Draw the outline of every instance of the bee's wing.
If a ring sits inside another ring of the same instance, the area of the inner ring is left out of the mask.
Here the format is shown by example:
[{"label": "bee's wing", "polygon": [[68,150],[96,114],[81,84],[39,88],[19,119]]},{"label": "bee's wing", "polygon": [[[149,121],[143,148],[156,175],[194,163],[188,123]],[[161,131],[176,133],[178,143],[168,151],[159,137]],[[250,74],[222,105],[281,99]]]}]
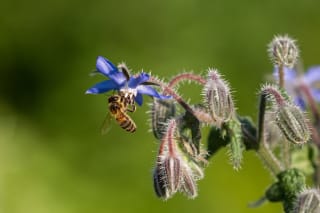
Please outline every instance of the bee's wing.
[{"label": "bee's wing", "polygon": [[107,113],[107,114],[103,122],[100,130],[102,135],[107,134],[110,130],[112,126],[112,122],[113,124],[112,119],[113,118],[111,114],[112,113]]}]

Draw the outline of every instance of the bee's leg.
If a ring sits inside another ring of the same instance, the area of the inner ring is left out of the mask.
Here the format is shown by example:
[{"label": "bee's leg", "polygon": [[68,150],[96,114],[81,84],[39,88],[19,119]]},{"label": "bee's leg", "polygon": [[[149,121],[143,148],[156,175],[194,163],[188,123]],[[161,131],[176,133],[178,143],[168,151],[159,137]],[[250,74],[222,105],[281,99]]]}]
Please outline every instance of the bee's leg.
[{"label": "bee's leg", "polygon": [[134,106],[130,106],[133,108],[127,108],[127,111],[130,112],[134,112],[136,108],[134,107],[136,106],[132,107]]},{"label": "bee's leg", "polygon": [[133,113],[136,109],[136,105],[134,103],[130,106],[132,106]]},{"label": "bee's leg", "polygon": [[126,111],[131,112],[135,112],[136,108],[135,104],[132,104],[131,102],[130,106],[131,108],[128,107]]}]

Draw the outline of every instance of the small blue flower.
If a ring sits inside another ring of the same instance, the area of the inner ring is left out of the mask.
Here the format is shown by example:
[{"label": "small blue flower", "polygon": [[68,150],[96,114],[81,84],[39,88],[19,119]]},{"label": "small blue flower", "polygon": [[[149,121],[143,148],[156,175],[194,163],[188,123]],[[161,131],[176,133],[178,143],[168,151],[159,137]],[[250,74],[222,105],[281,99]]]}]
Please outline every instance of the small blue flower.
[{"label": "small blue flower", "polygon": [[129,76],[129,79],[124,73],[119,71],[118,68],[105,58],[100,55],[97,59],[96,66],[97,72],[109,78],[109,79],[98,83],[93,86],[86,91],[86,94],[98,94],[107,92],[111,90],[115,90],[119,91],[128,92],[133,94],[136,102],[141,106],[143,102],[143,94],[146,95],[152,96],[159,99],[166,99],[171,97],[169,96],[165,96],[161,95],[152,87],[144,84],[149,80],[150,76],[146,73],[142,72],[138,75],[134,76]]},{"label": "small blue flower", "polygon": [[[299,75],[295,69],[284,67],[284,72],[285,88],[296,104],[303,109],[306,109],[306,103],[304,97],[300,88],[304,85],[305,86],[309,88],[311,93],[313,97],[316,102],[320,102],[320,66],[315,66],[308,69],[307,72],[302,75]],[[279,69],[275,68],[274,72],[274,76],[277,80],[278,78],[278,70]]]}]

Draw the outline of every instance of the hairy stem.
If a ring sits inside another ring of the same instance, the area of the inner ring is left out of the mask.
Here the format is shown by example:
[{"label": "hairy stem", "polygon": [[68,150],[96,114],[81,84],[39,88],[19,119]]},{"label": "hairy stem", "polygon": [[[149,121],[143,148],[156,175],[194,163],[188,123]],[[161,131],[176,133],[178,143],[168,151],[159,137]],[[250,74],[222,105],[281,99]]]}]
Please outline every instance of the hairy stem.
[{"label": "hairy stem", "polygon": [[286,169],[290,168],[291,162],[290,148],[290,144],[289,141],[287,141],[284,137],[282,145],[283,146],[282,148],[283,160],[284,166]]},{"label": "hairy stem", "polygon": [[[191,80],[203,85],[207,82],[206,81],[202,76],[191,73],[185,73],[177,75],[176,76],[172,78],[170,82],[168,83],[168,87],[171,88],[172,88],[176,85],[182,81],[187,80]],[[166,92],[165,90],[164,92]]]},{"label": "hairy stem", "polygon": [[266,106],[267,95],[263,92],[260,97],[259,112],[258,129],[258,133],[257,138],[259,146],[257,152],[260,157],[264,162],[268,168],[272,171],[273,175],[276,176],[279,172],[283,170],[282,166],[278,160],[275,156],[271,151],[267,144],[266,145],[264,134],[264,121]]},{"label": "hairy stem", "polygon": [[279,65],[278,73],[279,77],[279,86],[280,88],[284,88],[284,67],[281,63],[281,65]]},{"label": "hairy stem", "polygon": [[178,95],[175,91],[166,84],[161,81],[160,80],[156,78],[150,77],[149,82],[157,84],[165,91],[175,99],[184,109],[192,114],[194,114],[193,109],[184,101],[182,97]]},{"label": "hairy stem", "polygon": [[[288,141],[285,138],[282,144],[282,158],[285,168],[289,168],[291,163],[290,149],[290,145]],[[284,78],[285,76],[284,71],[284,67],[281,63],[281,65],[279,65],[279,84],[279,88],[282,89],[284,88],[284,83],[285,85]]]}]

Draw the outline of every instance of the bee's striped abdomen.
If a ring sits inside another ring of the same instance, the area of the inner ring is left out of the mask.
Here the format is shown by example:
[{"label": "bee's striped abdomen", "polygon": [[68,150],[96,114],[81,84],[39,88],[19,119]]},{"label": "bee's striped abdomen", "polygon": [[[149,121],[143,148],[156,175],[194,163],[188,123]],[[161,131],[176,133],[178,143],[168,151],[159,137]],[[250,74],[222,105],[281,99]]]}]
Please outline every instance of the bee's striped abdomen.
[{"label": "bee's striped abdomen", "polygon": [[116,119],[121,127],[127,131],[132,133],[135,132],[136,128],[136,124],[134,122],[128,115],[124,114],[122,116],[117,119]]}]

